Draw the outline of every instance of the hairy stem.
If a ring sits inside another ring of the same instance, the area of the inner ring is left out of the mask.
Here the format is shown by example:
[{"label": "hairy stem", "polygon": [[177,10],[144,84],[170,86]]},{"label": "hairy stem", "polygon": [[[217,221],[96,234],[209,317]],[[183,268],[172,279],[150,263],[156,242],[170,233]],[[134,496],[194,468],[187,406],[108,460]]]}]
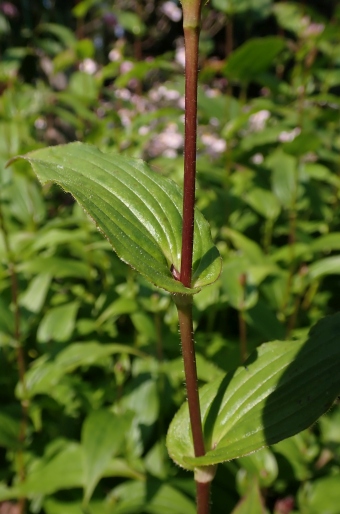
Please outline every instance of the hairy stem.
[{"label": "hairy stem", "polygon": [[197,126],[197,91],[198,69],[198,54],[199,28],[184,27],[186,68],[185,75],[185,141],[184,164],[184,180],[183,213],[182,248],[180,281],[187,287],[191,287],[193,250],[194,228],[195,183],[196,175],[196,148]]},{"label": "hairy stem", "polygon": [[[192,276],[194,232],[196,169],[197,110],[198,60],[198,51],[202,0],[182,0],[183,10],[183,22],[185,46],[185,132],[184,165],[183,216],[181,266],[179,279],[185,287],[191,288]],[[192,313],[193,301],[191,295],[173,295],[178,311],[184,366],[190,420],[195,456],[197,457],[205,455],[205,450],[201,417],[198,389],[198,385],[193,330],[193,317]],[[209,499],[210,481],[202,480],[195,475],[197,494],[197,514],[209,514]]]},{"label": "hairy stem", "polygon": [[176,299],[178,313],[184,365],[189,412],[195,455],[196,457],[203,456],[205,452],[200,409],[198,390],[196,362],[195,353],[193,331],[192,312],[192,297],[188,296],[184,302],[180,302]]},{"label": "hairy stem", "polygon": [[197,514],[209,514],[210,508],[210,488],[211,482],[196,482],[197,507]]}]

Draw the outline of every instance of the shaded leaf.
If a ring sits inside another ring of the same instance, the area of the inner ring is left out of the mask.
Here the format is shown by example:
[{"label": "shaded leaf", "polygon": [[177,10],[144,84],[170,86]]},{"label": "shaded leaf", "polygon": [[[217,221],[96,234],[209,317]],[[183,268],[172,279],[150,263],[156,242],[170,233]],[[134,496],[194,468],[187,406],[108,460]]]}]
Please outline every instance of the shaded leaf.
[{"label": "shaded leaf", "polygon": [[2,407],[2,412],[0,412],[0,447],[10,448],[13,449],[17,449],[19,445],[20,426],[20,422],[18,418],[14,416],[7,412],[6,413]]},{"label": "shaded leaf", "polygon": [[135,514],[139,512],[150,514],[196,514],[195,503],[169,484],[163,483],[153,478],[149,478],[146,482],[127,482],[115,488],[112,492],[113,497],[118,500],[114,510],[115,514]]},{"label": "shaded leaf", "polygon": [[228,60],[224,71],[228,78],[235,79],[247,83],[258,78],[258,75],[266,70],[273,65],[273,61],[278,54],[285,48],[285,41],[279,37],[269,36],[268,37],[256,38],[247,41],[232,53]]},{"label": "shaded leaf", "polygon": [[249,267],[248,261],[236,256],[235,257],[227,260],[224,264],[221,278],[222,290],[227,294],[228,300],[231,306],[238,310],[245,310],[251,308],[256,304],[258,297],[258,292],[255,284],[252,280],[252,276],[248,273]]}]

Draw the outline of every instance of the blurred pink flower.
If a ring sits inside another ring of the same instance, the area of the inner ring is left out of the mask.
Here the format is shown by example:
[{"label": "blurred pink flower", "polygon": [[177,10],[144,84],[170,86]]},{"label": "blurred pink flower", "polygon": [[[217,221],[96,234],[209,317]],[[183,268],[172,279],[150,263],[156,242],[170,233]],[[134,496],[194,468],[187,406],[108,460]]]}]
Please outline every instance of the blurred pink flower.
[{"label": "blurred pink flower", "polygon": [[19,12],[17,8],[13,3],[4,1],[4,2],[1,3],[0,8],[4,15],[9,18],[14,18],[19,16]]}]

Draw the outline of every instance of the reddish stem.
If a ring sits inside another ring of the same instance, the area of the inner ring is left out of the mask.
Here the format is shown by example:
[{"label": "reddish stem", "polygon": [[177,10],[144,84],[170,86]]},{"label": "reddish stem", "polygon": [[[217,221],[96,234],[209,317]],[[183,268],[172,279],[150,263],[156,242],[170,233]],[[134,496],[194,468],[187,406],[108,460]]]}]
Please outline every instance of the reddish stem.
[{"label": "reddish stem", "polygon": [[193,439],[194,451],[196,457],[203,456],[205,453],[204,441],[202,428],[200,407],[198,391],[198,385],[193,332],[192,313],[192,296],[186,296],[184,302],[177,301],[185,298],[175,299],[178,311],[180,331],[182,346],[182,350],[188,402],[190,421]]},{"label": "reddish stem", "polygon": [[210,488],[211,482],[196,482],[197,509],[197,514],[209,514],[210,510]]},{"label": "reddish stem", "polygon": [[185,137],[184,170],[183,222],[182,241],[181,274],[180,279],[184,286],[191,287],[193,251],[194,229],[195,184],[196,176],[196,149],[197,127],[197,93],[198,71],[198,55],[199,27],[188,27],[184,28],[186,65],[185,70]]},{"label": "reddish stem", "polygon": [[[190,288],[192,280],[193,248],[194,238],[195,194],[196,168],[197,110],[198,60],[198,52],[201,10],[201,0],[182,0],[183,10],[183,22],[185,46],[185,134],[183,212],[182,245],[180,280],[184,286]],[[193,300],[191,295],[173,295],[178,311],[187,394],[190,421],[195,457],[205,456],[205,449],[200,409],[193,329],[192,309]],[[197,514],[209,514],[209,497],[210,483],[197,477],[195,472],[197,495]],[[208,482],[213,479],[209,477]]]}]

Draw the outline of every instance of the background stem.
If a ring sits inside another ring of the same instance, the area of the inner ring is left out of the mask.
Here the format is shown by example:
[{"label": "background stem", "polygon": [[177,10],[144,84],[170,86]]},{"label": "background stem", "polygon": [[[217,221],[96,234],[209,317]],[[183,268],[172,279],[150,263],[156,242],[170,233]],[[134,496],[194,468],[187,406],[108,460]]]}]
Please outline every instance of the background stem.
[{"label": "background stem", "polygon": [[[17,453],[18,475],[19,473],[20,483],[24,481],[26,475],[23,451],[23,446],[26,436],[28,409],[25,391],[25,375],[26,369],[24,351],[21,341],[20,324],[20,313],[18,297],[19,293],[17,274],[13,256],[11,251],[7,228],[5,223],[0,197],[0,231],[2,232],[5,250],[7,255],[8,268],[11,286],[11,297],[13,309],[14,321],[14,332],[13,334],[16,346],[16,355],[18,368],[19,380],[21,384],[24,399],[21,402],[21,418],[19,434],[19,449]],[[19,514],[24,514],[26,507],[26,498],[19,498]]]}]

